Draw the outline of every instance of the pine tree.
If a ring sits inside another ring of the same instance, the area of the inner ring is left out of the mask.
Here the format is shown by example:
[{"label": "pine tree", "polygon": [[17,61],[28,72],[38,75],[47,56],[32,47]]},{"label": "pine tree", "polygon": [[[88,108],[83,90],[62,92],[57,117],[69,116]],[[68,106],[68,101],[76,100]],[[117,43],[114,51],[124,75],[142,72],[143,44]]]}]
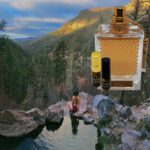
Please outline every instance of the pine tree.
[{"label": "pine tree", "polygon": [[64,41],[61,41],[58,46],[54,52],[53,57],[53,72],[54,82],[57,87],[58,85],[58,89],[59,97],[62,98],[64,97],[65,86],[66,78],[67,63],[66,52],[66,46]]},{"label": "pine tree", "polygon": [[53,59],[54,67],[53,71],[54,75],[53,73],[54,79],[56,84],[59,85],[65,81],[66,77],[66,73],[67,63],[65,54],[66,52],[65,46],[65,42],[63,41],[62,40],[56,49],[54,53],[54,61]]}]

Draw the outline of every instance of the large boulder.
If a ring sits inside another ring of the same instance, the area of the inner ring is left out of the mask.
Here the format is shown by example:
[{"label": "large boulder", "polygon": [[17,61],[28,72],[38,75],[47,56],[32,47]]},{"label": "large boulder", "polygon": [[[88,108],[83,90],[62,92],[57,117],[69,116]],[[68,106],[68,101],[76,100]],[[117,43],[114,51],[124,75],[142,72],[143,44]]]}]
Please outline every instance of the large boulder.
[{"label": "large boulder", "polygon": [[45,124],[44,115],[38,108],[30,110],[32,111],[26,112],[19,110],[7,110],[0,112],[0,136],[9,138],[12,137],[22,137],[34,131],[39,127],[44,125]]},{"label": "large boulder", "polygon": [[100,119],[106,119],[106,118],[111,116],[115,110],[115,105],[113,101],[108,97],[103,95],[98,95],[94,97],[92,101],[93,103],[93,107],[97,108],[98,110],[98,114]]},{"label": "large boulder", "polygon": [[46,111],[46,120],[47,122],[56,123],[61,123],[62,120],[64,116],[64,110],[62,106],[62,102],[59,102],[55,104],[50,106]]},{"label": "large boulder", "polygon": [[41,110],[37,108],[34,108],[26,112],[28,115],[28,116],[34,117],[32,118],[40,125],[41,123],[41,125],[45,124],[45,115]]}]

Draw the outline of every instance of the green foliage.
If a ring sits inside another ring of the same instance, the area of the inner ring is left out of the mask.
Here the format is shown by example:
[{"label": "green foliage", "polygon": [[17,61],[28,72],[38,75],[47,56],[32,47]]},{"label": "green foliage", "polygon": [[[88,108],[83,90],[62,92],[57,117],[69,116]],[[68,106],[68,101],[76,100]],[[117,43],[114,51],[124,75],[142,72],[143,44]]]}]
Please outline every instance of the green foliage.
[{"label": "green foliage", "polygon": [[18,102],[19,102],[24,98],[26,94],[27,82],[26,61],[25,54],[23,50],[17,45],[10,40],[2,37],[0,39],[0,90],[1,94],[7,94],[10,98],[14,99]]},{"label": "green foliage", "polygon": [[[49,69],[50,71],[49,65],[48,54],[46,52],[40,51],[33,51],[29,53],[28,54],[28,77],[29,85],[27,86],[31,87],[33,94],[31,98],[32,102],[31,101],[32,105],[36,105],[40,106],[45,105],[48,99],[48,79]],[[41,99],[41,101],[37,101],[37,99]]]},{"label": "green foliage", "polygon": [[65,53],[66,51],[65,47],[66,48],[64,40],[63,42],[62,40],[54,52],[54,57],[53,61],[54,65],[53,72],[54,79],[56,84],[59,85],[59,84],[64,82],[66,78],[66,74],[67,62]]},{"label": "green foliage", "polygon": [[103,143],[103,145],[105,145],[110,143],[109,139],[106,135],[102,134],[99,138],[99,143]]}]

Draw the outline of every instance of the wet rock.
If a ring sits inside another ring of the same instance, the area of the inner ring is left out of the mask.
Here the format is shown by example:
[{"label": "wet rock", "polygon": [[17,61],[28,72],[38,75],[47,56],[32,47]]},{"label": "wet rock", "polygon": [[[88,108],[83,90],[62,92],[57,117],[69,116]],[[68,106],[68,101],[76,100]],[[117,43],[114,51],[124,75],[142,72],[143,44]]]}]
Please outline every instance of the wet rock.
[{"label": "wet rock", "polygon": [[94,122],[94,118],[89,114],[84,114],[83,117],[84,123],[87,124],[92,124]]},{"label": "wet rock", "polygon": [[119,113],[120,113],[121,116],[126,119],[127,118],[128,118],[132,115],[132,111],[130,107],[126,106],[124,107],[122,107],[122,108]]},{"label": "wet rock", "polygon": [[7,138],[14,137],[22,137],[26,135],[27,135],[33,131],[34,131],[39,127],[44,125],[45,123],[46,122],[42,119],[40,118],[44,115],[43,114],[39,109],[33,109],[33,110],[26,112],[19,110],[7,110],[0,112],[0,136],[5,137],[9,137]]},{"label": "wet rock", "polygon": [[62,120],[64,116],[64,111],[62,107],[62,103],[60,102],[59,102],[55,104],[50,106],[46,111],[46,120],[47,122],[56,123],[61,123]]}]

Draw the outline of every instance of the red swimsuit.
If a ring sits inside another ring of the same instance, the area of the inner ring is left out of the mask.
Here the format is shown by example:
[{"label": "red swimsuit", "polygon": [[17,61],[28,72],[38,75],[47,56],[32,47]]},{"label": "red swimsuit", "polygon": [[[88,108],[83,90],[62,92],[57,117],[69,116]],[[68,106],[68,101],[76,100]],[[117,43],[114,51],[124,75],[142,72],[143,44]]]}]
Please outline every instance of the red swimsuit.
[{"label": "red swimsuit", "polygon": [[77,106],[73,104],[72,105],[72,112],[77,112],[78,110]]}]

